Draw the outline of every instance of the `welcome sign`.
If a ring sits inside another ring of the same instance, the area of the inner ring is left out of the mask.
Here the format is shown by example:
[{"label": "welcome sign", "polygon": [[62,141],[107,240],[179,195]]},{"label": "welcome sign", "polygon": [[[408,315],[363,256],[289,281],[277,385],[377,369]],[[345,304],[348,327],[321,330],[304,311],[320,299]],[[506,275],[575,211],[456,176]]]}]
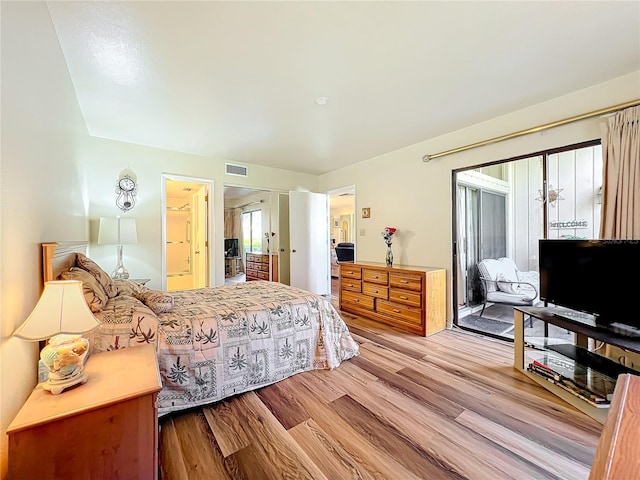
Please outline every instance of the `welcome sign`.
[{"label": "welcome sign", "polygon": [[584,229],[589,227],[589,222],[586,220],[571,220],[567,221],[550,221],[549,226],[550,229]]}]

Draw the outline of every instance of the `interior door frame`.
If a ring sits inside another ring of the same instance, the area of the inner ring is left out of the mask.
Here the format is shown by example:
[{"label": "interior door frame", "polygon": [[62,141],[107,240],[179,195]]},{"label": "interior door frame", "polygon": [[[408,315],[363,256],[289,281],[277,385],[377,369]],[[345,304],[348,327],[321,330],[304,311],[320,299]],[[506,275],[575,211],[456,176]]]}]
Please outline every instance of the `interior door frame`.
[{"label": "interior door frame", "polygon": [[[329,199],[329,212],[331,207],[330,202],[330,197],[334,195],[339,195],[345,193],[353,193],[353,217],[352,228],[353,232],[351,237],[353,245],[355,250],[357,242],[356,240],[357,236],[356,232],[358,232],[357,228],[358,218],[356,214],[357,208],[356,202],[357,198],[356,193],[356,184],[346,186],[329,190],[325,192]],[[354,251],[354,261],[356,259]],[[338,241],[335,243],[339,243],[339,239]],[[332,220],[330,217],[330,221]]]},{"label": "interior door frame", "polygon": [[206,217],[207,219],[207,242],[206,253],[208,261],[206,276],[206,284],[210,286],[214,284],[215,261],[215,255],[213,255],[213,244],[215,244],[214,229],[214,209],[212,203],[214,192],[214,180],[167,173],[162,173],[161,176],[161,267],[161,290],[167,290],[167,262],[166,255],[167,229],[166,210],[167,206],[166,197],[166,181],[173,181],[204,184],[208,189],[208,197]]}]

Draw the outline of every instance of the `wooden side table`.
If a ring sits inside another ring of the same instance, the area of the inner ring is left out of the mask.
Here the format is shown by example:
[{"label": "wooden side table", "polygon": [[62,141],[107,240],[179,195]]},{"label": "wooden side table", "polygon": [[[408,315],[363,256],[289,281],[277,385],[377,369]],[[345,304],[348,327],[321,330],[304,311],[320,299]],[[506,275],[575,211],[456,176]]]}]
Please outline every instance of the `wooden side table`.
[{"label": "wooden side table", "polygon": [[155,350],[151,344],[92,355],[87,362],[85,370],[89,378],[87,383],[54,395],[37,386],[8,428],[9,446],[9,479],[44,478],[84,479],[93,478],[124,478],[157,479],[158,423],[156,398],[161,386]]}]

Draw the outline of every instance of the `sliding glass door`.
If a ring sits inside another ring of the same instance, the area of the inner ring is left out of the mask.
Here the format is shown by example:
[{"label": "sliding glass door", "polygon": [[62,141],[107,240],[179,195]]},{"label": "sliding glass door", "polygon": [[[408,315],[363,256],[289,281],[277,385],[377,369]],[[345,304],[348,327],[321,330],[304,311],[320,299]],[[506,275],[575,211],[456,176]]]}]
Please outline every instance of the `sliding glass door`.
[{"label": "sliding glass door", "polygon": [[[455,305],[454,323],[462,327],[502,338],[513,338],[513,303],[487,301],[487,292],[479,278],[478,264],[484,260],[506,258],[518,272],[538,272],[538,240],[542,238],[597,238],[600,221],[599,193],[602,182],[602,163],[600,142],[567,147],[512,159],[502,162],[454,172],[454,258],[453,293]],[[497,289],[509,290],[509,286],[492,284]]]}]

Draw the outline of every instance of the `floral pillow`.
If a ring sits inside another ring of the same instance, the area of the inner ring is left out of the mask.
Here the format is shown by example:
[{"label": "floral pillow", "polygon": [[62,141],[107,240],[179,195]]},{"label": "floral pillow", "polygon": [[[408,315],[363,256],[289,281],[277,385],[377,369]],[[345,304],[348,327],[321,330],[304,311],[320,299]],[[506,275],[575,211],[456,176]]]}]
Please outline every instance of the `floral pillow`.
[{"label": "floral pillow", "polygon": [[173,297],[167,293],[162,291],[146,289],[146,291],[133,295],[141,301],[155,313],[157,314],[169,312],[173,306]]},{"label": "floral pillow", "polygon": [[81,253],[77,253],[76,260],[76,264],[77,266],[93,275],[109,298],[114,298],[117,294],[117,288],[114,282],[108,274],[96,263]]},{"label": "floral pillow", "polygon": [[63,272],[59,277],[63,280],[78,280],[82,281],[82,286],[85,299],[91,311],[95,313],[100,312],[107,302],[108,298],[103,288],[90,273],[82,269],[73,266],[70,271]]},{"label": "floral pillow", "polygon": [[131,280],[115,279],[114,283],[117,289],[117,295],[124,295],[133,296],[140,295],[149,289],[143,285]]}]

